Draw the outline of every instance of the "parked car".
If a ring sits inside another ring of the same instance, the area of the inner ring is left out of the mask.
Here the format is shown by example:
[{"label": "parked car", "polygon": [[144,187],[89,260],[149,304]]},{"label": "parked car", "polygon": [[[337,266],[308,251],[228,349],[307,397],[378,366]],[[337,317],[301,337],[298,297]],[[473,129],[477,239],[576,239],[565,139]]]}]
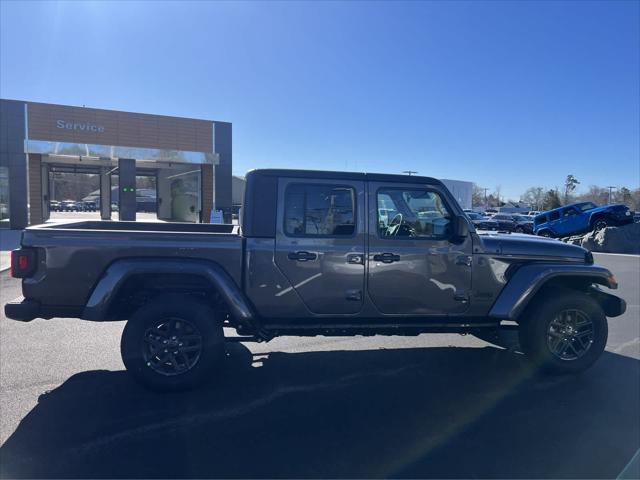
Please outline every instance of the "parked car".
[{"label": "parked car", "polygon": [[[225,363],[225,327],[235,329],[238,335],[228,341],[268,341],[279,336],[412,335],[428,332],[458,332],[486,336],[517,327],[522,350],[535,367],[557,373],[579,373],[593,364],[603,353],[607,339],[607,318],[624,314],[625,301],[594,285],[617,289],[615,277],[605,268],[594,265],[592,253],[578,246],[536,238],[497,234],[479,235],[443,182],[429,177],[291,170],[255,170],[248,173],[242,227],[228,224],[194,224],[91,221],[30,227],[23,232],[20,249],[12,252],[12,276],[22,279],[23,298],[5,305],[6,317],[27,322],[36,318],[72,317],[95,321],[127,320],[120,343],[123,362],[130,374],[145,386],[160,390],[178,390],[193,387],[206,380]],[[381,219],[380,208],[387,210]]]},{"label": "parked car", "polygon": [[72,200],[65,200],[60,203],[60,211],[78,211],[79,207],[77,202]]},{"label": "parked car", "polygon": [[54,200],[50,200],[49,205],[49,210],[55,212],[56,212],[60,211],[61,207],[61,202]]},{"label": "parked car", "polygon": [[509,214],[497,213],[490,218],[494,221],[498,223],[498,230],[512,232],[516,230],[516,223],[514,220],[513,215]]},{"label": "parked car", "polygon": [[515,226],[514,231],[520,233],[533,234],[533,227],[534,223],[533,221],[533,217],[526,215],[513,215],[512,217],[515,222]]},{"label": "parked car", "polygon": [[467,216],[473,223],[476,228],[480,230],[484,230],[497,231],[498,229],[498,222],[495,221],[488,217],[486,217],[474,212],[468,212]]},{"label": "parked car", "polygon": [[84,200],[86,201],[79,202],[77,203],[78,207],[78,210],[83,211],[85,211],[94,212],[98,210],[98,204],[96,201],[88,200]]},{"label": "parked car", "polygon": [[543,212],[539,211],[533,210],[535,211],[530,211],[526,214],[529,216],[534,217],[542,213]]},{"label": "parked car", "polygon": [[583,233],[592,230],[596,231],[611,226],[623,225],[633,222],[633,215],[627,206],[621,204],[598,206],[591,202],[581,202],[547,211],[535,217],[534,222],[534,231],[537,235],[549,237],[561,237]]}]

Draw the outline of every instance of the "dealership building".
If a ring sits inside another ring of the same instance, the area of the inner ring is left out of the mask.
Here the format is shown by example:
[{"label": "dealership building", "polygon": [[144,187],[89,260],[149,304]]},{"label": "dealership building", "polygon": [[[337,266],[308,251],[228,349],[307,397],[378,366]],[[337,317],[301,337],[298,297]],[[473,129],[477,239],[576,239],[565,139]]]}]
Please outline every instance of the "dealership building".
[{"label": "dealership building", "polygon": [[46,222],[49,218],[56,174],[91,174],[96,180],[99,217],[103,219],[136,220],[139,203],[137,192],[140,179],[149,179],[155,190],[155,207],[158,220],[209,222],[212,210],[220,210],[229,220],[232,206],[232,123],[197,119],[0,99],[0,218],[3,225],[15,229]]}]

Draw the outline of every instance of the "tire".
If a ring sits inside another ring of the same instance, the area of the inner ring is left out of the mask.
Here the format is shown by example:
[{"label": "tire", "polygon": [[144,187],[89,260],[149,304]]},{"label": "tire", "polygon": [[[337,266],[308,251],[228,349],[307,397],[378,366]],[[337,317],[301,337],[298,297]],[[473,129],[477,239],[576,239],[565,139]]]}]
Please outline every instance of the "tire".
[{"label": "tire", "polygon": [[516,233],[524,233],[524,229],[521,227],[516,227],[515,230]]},{"label": "tire", "polygon": [[586,370],[598,359],[605,349],[608,336],[607,319],[600,305],[592,298],[581,292],[569,289],[560,288],[541,293],[533,305],[528,308],[520,323],[519,338],[522,349],[534,366],[548,373],[557,374],[577,373]]},{"label": "tire", "polygon": [[538,236],[540,236],[548,238],[553,238],[553,234],[548,230],[544,230],[540,232],[539,231]]},{"label": "tire", "polygon": [[605,217],[601,217],[603,218],[597,218],[593,223],[593,231],[599,231],[612,225],[611,221]]},{"label": "tire", "polygon": [[153,300],[138,309],[125,326],[121,340],[121,351],[122,359],[129,373],[142,385],[155,391],[177,391],[191,389],[199,385],[221,366],[225,356],[224,335],[221,322],[216,319],[215,313],[209,305],[184,295],[169,295],[159,300]]}]

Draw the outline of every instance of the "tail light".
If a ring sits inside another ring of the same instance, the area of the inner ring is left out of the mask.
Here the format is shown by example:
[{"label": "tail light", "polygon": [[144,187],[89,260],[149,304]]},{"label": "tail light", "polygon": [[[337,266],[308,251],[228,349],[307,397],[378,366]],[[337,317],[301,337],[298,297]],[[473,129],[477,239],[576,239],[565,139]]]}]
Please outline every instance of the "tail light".
[{"label": "tail light", "polygon": [[15,278],[25,278],[31,276],[36,270],[36,263],[37,259],[35,250],[31,249],[20,249],[11,251],[11,276]]}]

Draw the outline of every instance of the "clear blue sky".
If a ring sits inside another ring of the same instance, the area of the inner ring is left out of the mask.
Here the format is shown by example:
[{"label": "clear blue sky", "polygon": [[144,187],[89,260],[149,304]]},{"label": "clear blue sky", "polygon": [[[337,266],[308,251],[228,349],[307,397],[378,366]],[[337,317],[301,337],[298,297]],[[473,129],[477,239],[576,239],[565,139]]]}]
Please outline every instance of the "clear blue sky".
[{"label": "clear blue sky", "polygon": [[437,177],[471,180],[486,188],[500,185],[506,197],[517,197],[527,186],[560,186],[568,172],[577,176],[584,188],[590,184],[638,187],[640,180],[640,3],[633,1],[579,2],[381,2],[193,3],[145,2],[37,3],[1,1],[0,88],[1,97],[229,121],[234,123],[234,174],[258,167],[291,167],[398,172],[409,169]]}]

